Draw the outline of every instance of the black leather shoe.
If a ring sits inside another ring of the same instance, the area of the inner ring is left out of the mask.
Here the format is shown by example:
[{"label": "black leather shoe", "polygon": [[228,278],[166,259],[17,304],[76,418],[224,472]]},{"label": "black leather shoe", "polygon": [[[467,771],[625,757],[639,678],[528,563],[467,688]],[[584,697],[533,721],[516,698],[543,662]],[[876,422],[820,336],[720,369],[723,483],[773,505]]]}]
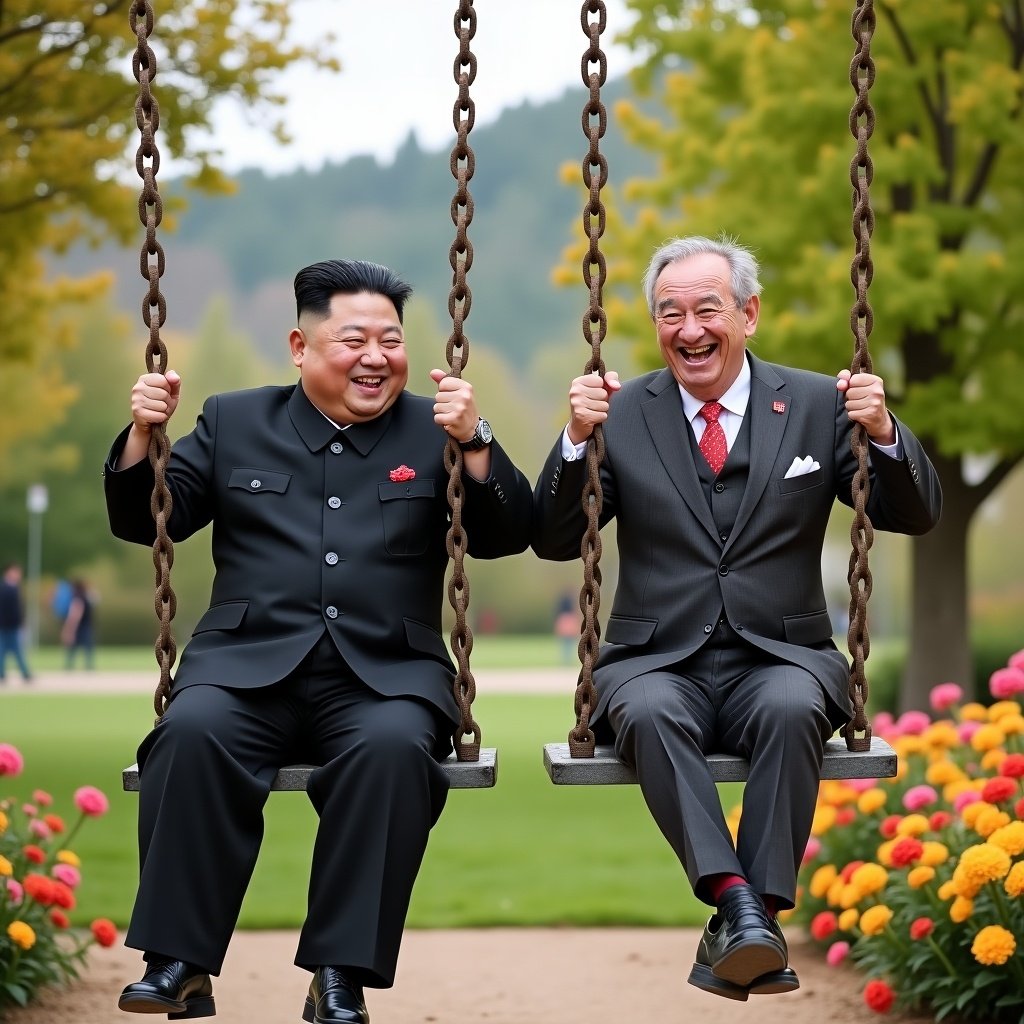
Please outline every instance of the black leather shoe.
[{"label": "black leather shoe", "polygon": [[341,969],[329,966],[321,966],[315,971],[304,1006],[303,1020],[312,1024],[369,1024],[369,1017],[363,998],[362,986],[353,982]]},{"label": "black leather shoe", "polygon": [[210,976],[198,968],[179,960],[153,959],[148,963],[142,980],[125,987],[117,1003],[121,1010],[139,1013],[167,1013],[169,1019],[176,1020],[212,1016],[216,1013]]},{"label": "black leather shoe", "polygon": [[748,885],[735,885],[726,890],[719,903],[717,913],[708,921],[701,939],[695,968],[708,966],[716,978],[744,988],[749,988],[755,980],[785,970],[788,966],[788,957],[784,942],[773,927],[759,896]]}]

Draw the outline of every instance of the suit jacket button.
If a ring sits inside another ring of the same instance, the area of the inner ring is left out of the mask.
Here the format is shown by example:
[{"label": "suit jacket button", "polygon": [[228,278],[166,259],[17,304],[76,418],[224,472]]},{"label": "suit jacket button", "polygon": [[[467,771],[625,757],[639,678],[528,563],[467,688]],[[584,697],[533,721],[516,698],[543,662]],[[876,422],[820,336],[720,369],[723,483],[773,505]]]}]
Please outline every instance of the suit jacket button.
[{"label": "suit jacket button", "polygon": [[722,493],[725,489],[725,485],[718,481],[714,486],[714,490],[718,493]]},{"label": "suit jacket button", "polygon": [[325,554],[325,561],[327,564],[332,566],[337,564],[339,557],[337,553],[331,551]]},{"label": "suit jacket button", "polygon": [[724,577],[728,575],[729,569],[727,565],[724,564],[719,566],[719,575]]},{"label": "suit jacket button", "polygon": [[325,608],[325,613],[329,619],[337,619],[339,613],[337,608],[332,605]]},{"label": "suit jacket button", "polygon": [[704,629],[705,634],[710,634],[714,628],[712,624],[705,624]]},{"label": "suit jacket button", "polygon": [[253,490],[260,488],[262,484],[259,479],[253,479],[250,484],[250,486]]}]

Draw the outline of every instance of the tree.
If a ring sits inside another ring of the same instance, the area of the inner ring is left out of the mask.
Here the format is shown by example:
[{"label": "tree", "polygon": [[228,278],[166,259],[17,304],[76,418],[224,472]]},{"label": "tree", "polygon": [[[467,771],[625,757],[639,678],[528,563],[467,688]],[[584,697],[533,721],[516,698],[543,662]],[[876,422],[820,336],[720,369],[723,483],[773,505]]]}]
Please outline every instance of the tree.
[{"label": "tree", "polygon": [[[3,458],[21,440],[39,436],[62,416],[74,392],[52,373],[54,348],[74,342],[71,320],[58,327],[49,311],[58,305],[89,299],[107,285],[101,274],[80,282],[47,279],[43,253],[63,251],[76,240],[95,241],[109,234],[124,242],[135,232],[141,240],[135,189],[124,183],[135,124],[131,57],[137,42],[129,27],[130,0],[83,3],[78,0],[50,0],[43,6],[23,0],[0,2],[0,224],[0,464],[0,478],[6,474]],[[162,155],[190,160],[192,183],[203,189],[224,190],[228,183],[217,170],[216,144],[200,142],[216,101],[227,96],[263,114],[282,99],[272,88],[276,73],[304,60],[320,67],[336,67],[321,48],[295,45],[286,40],[290,19],[287,0],[166,0],[151,44],[158,58],[153,90],[163,113],[156,142]],[[268,126],[283,141],[286,137],[279,118]]]},{"label": "tree", "polygon": [[[875,2],[878,23],[871,49],[878,75],[869,94],[878,119],[873,134],[874,280],[869,295],[875,316],[870,344],[894,411],[914,427],[940,474],[945,497],[942,522],[931,534],[913,540],[911,645],[901,700],[904,706],[924,707],[928,688],[947,677],[971,682],[967,602],[967,535],[972,516],[1024,455],[1024,426],[1017,389],[1024,376],[1024,237],[1018,227],[1022,214],[1024,7],[1020,0],[964,0],[956,5]],[[764,268],[764,311],[756,344],[763,356],[832,373],[851,362],[852,251],[850,163],[856,146],[847,125],[854,94],[848,75],[853,50],[849,6],[808,0],[706,3],[699,0],[629,0],[636,19],[623,37],[643,60],[633,79],[639,97],[657,96],[661,114],[624,101],[616,110],[629,139],[658,157],[657,175],[628,182],[618,196],[609,190],[609,285],[629,281],[629,297],[608,302],[611,323],[653,359],[649,318],[634,284],[654,247],[671,235],[731,233],[755,248]],[[984,471],[968,477],[963,468],[968,456],[986,456]]]}]

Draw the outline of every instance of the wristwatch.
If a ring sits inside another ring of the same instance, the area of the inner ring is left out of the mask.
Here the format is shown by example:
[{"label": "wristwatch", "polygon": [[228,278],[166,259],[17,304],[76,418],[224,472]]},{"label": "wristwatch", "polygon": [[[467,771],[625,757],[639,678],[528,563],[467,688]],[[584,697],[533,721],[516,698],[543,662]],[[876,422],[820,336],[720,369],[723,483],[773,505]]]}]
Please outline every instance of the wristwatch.
[{"label": "wristwatch", "polygon": [[475,431],[471,438],[464,442],[459,442],[460,447],[464,452],[468,452],[480,450],[489,446],[493,439],[493,432],[487,420],[479,418]]}]

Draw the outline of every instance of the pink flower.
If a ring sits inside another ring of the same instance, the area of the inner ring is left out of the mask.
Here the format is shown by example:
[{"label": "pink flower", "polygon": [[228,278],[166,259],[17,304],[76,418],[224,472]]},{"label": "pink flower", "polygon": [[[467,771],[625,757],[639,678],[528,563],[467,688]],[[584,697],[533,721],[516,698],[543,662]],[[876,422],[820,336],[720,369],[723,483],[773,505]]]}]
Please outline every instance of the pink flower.
[{"label": "pink flower", "polygon": [[1024,693],[1024,669],[1013,667],[996,670],[990,677],[989,685],[992,695],[998,699],[1011,699],[1018,693]]},{"label": "pink flower", "polygon": [[886,737],[897,735],[896,726],[893,716],[889,712],[883,711],[879,711],[872,718],[873,731],[881,736]]},{"label": "pink flower", "polygon": [[26,803],[21,806],[22,813],[31,818],[36,816],[38,812],[36,806],[30,803]]},{"label": "pink flower", "polygon": [[402,463],[401,465],[389,472],[389,477],[392,482],[405,482],[414,479],[416,475],[415,470]]},{"label": "pink flower", "polygon": [[845,941],[837,941],[830,946],[826,953],[826,960],[828,964],[834,967],[842,963],[850,952],[850,944]]},{"label": "pink flower", "polygon": [[99,817],[106,813],[109,808],[109,802],[105,795],[97,788],[90,786],[82,786],[74,792],[74,801],[79,810],[85,815],[91,817]]},{"label": "pink flower", "polygon": [[1024,671],[1024,650],[1020,650],[1011,656],[1008,661],[1008,666],[1012,668],[1016,668]]},{"label": "pink flower", "polygon": [[971,738],[978,729],[981,723],[974,720],[962,722],[957,726],[957,733],[962,743],[966,744],[970,743]]},{"label": "pink flower", "polygon": [[62,882],[70,888],[73,889],[79,885],[81,880],[81,875],[78,869],[71,865],[63,863],[59,863],[53,866],[52,873],[53,877]]},{"label": "pink flower", "polygon": [[918,785],[909,789],[903,796],[903,805],[909,812],[916,812],[938,801],[938,793],[929,785]]},{"label": "pink flower", "polygon": [[0,743],[0,776],[8,775],[13,776],[19,775],[22,771],[24,766],[24,760],[18,749],[9,744],[4,743]]},{"label": "pink flower", "polygon": [[925,731],[931,724],[931,720],[927,713],[920,711],[907,711],[902,714],[897,721],[897,727],[903,734],[910,735],[919,735]]},{"label": "pink flower", "polygon": [[816,837],[812,836],[808,839],[802,859],[802,863],[806,864],[814,858],[820,851],[821,847],[821,843]]},{"label": "pink flower", "polygon": [[929,698],[931,706],[937,713],[941,713],[960,703],[963,696],[963,689],[954,682],[947,682],[936,686],[932,689]]},{"label": "pink flower", "polygon": [[9,899],[12,905],[19,905],[23,901],[24,895],[24,890],[22,884],[18,881],[12,878],[7,878],[6,884],[9,895]]},{"label": "pink flower", "polygon": [[981,795],[975,791],[971,790],[959,793],[954,799],[954,808],[958,814],[963,810],[963,808],[982,799]]},{"label": "pink flower", "polygon": [[845,785],[856,792],[863,792],[877,785],[877,780],[868,778],[864,779],[853,779],[845,780]]},{"label": "pink flower", "polygon": [[52,833],[50,828],[45,821],[37,818],[32,820],[29,824],[29,831],[36,837],[42,840],[46,840],[50,838]]},{"label": "pink flower", "polygon": [[53,802],[53,797],[47,792],[37,788],[32,795],[32,799],[38,806],[47,807],[51,806]]}]

